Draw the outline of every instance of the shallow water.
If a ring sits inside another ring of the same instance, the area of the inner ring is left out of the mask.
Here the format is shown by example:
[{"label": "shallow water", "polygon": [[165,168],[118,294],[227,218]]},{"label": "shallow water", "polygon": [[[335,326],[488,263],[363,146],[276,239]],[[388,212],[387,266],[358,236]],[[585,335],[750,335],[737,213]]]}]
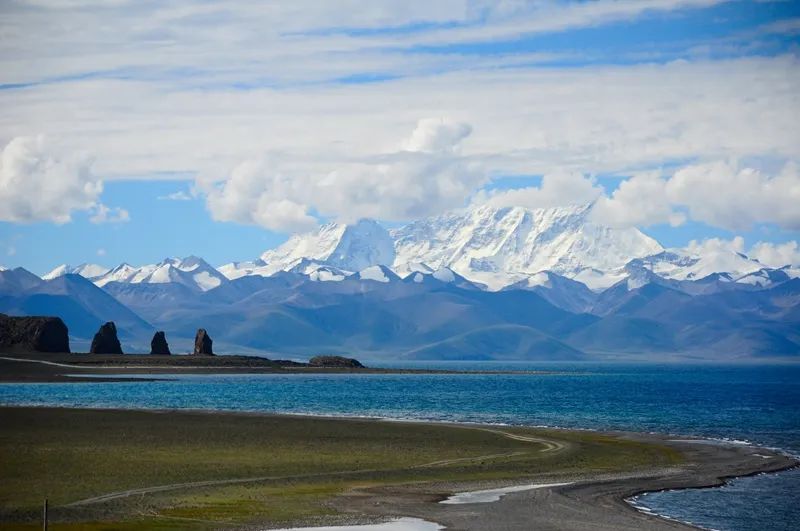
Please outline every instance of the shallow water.
[{"label": "shallow water", "polygon": [[548,484],[539,484],[521,485],[499,488],[464,492],[455,494],[438,503],[454,505],[478,503],[489,503],[498,501],[507,494],[519,492],[523,492],[538,489],[568,485],[571,483],[552,483]]},{"label": "shallow water", "polygon": [[341,526],[311,527],[284,529],[273,530],[275,531],[437,531],[443,528],[437,524],[414,518],[402,518],[397,520],[379,524],[353,525]]},{"label": "shallow water", "polygon": [[[386,374],[230,375],[180,375],[173,381],[51,384],[0,384],[0,404],[54,405],[92,407],[189,408],[386,417],[396,419],[461,421],[664,432],[748,441],[800,454],[800,365],[539,364],[438,363],[426,366],[456,369],[531,369],[561,371],[554,374],[463,374],[441,375]],[[739,479],[731,487],[650,494],[639,501],[655,511],[719,530],[741,531],[796,529],[800,508],[796,502],[800,487],[800,472]]]}]

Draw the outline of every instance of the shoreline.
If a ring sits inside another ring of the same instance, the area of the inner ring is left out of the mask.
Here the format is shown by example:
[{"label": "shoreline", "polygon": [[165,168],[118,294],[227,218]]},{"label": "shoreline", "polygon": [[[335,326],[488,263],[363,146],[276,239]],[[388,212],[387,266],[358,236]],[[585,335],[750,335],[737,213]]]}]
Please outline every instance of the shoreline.
[{"label": "shoreline", "polygon": [[[74,354],[46,354],[28,355],[9,353],[0,353],[0,383],[46,383],[148,381],[140,377],[125,379],[124,375],[241,375],[275,374],[292,375],[312,374],[347,375],[488,375],[492,374],[523,375],[558,375],[569,374],[562,371],[532,370],[471,370],[351,367],[323,366],[304,366],[293,362],[246,356],[227,356],[199,357],[187,355],[173,355],[167,356],[132,354],[110,355]],[[169,380],[169,378],[153,378],[153,380]]]},{"label": "shoreline", "polygon": [[[350,516],[354,522],[381,521],[397,517],[413,517],[464,530],[491,529],[485,526],[492,521],[505,522],[503,529],[526,529],[525,525],[548,529],[559,522],[570,521],[569,526],[558,529],[643,529],[659,531],[663,529],[699,529],[693,525],[637,508],[630,500],[645,493],[669,490],[717,488],[732,479],[766,473],[775,473],[799,467],[799,461],[783,452],[753,445],[708,438],[685,437],[681,435],[586,429],[548,428],[514,425],[411,419],[208,409],[132,408],[89,408],[3,405],[0,409],[8,410],[31,408],[43,411],[92,411],[123,415],[133,412],[146,412],[159,415],[180,414],[198,415],[212,419],[223,417],[261,418],[275,420],[296,419],[311,422],[407,424],[411,425],[492,430],[501,427],[513,429],[532,429],[566,435],[583,432],[646,444],[659,444],[679,451],[687,459],[683,465],[639,470],[630,473],[561,475],[556,470],[541,476],[523,477],[511,480],[467,481],[448,480],[443,482],[391,485],[352,489],[335,497],[330,505],[339,513]],[[489,488],[542,483],[552,484],[567,481],[567,485],[510,493],[491,503],[445,505],[438,503],[450,495]]]},{"label": "shoreline", "polygon": [[[656,469],[628,475],[568,478],[555,475],[542,479],[540,483],[572,479],[569,483],[508,493],[495,502],[458,505],[450,514],[438,508],[441,500],[412,490],[407,492],[386,490],[364,497],[353,498],[341,505],[342,509],[369,511],[374,507],[393,508],[389,511],[371,511],[378,518],[413,517],[465,531],[480,531],[495,522],[502,522],[501,529],[559,529],[587,531],[592,530],[689,530],[706,529],[699,525],[642,508],[634,504],[632,499],[647,493],[676,490],[700,490],[720,488],[732,480],[766,474],[775,474],[800,468],[800,461],[783,452],[777,452],[753,445],[726,445],[719,443],[721,449],[744,456],[758,452],[769,451],[771,459],[734,465],[735,472],[723,472],[719,464],[691,462],[702,469],[690,471]],[[476,483],[450,495],[494,488],[525,486],[536,482],[532,479],[497,483]],[[626,434],[639,439],[653,441],[653,434],[630,433]],[[442,488],[454,489],[467,486],[455,483],[442,485]],[[616,437],[620,432],[596,431]],[[700,446],[685,440],[680,445]],[[662,442],[671,441],[655,437]],[[707,439],[697,439],[701,444]]]}]

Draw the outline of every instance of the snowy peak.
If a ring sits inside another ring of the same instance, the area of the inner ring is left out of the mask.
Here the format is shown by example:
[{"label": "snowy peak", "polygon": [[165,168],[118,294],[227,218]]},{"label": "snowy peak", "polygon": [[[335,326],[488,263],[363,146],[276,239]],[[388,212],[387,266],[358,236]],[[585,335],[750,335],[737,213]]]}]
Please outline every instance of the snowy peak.
[{"label": "snowy peak", "polygon": [[[435,269],[446,266],[470,279],[478,280],[487,284],[493,289],[499,289],[530,275],[543,271],[553,271],[571,279],[587,271],[603,273],[621,268],[633,257],[649,256],[663,250],[657,242],[635,229],[616,229],[598,225],[589,219],[591,205],[583,205],[533,210],[520,207],[497,208],[486,205],[471,209],[417,221],[392,232],[396,250],[395,268],[407,263],[423,263]],[[601,279],[593,279],[598,288],[615,282]]]},{"label": "snowy peak", "polygon": [[218,271],[230,280],[232,280],[246,276],[251,276],[255,275],[260,276],[268,276],[267,267],[267,263],[260,259],[253,260],[255,261],[232,262],[224,265],[218,268]]},{"label": "snowy peak", "polygon": [[[279,271],[288,271],[295,267],[305,259],[351,272],[360,271],[372,266],[381,265],[391,265],[394,260],[394,244],[388,232],[379,224],[372,220],[363,219],[352,225],[332,223],[321,226],[316,231],[292,236],[289,240],[276,249],[265,252],[260,259],[265,265],[260,267],[253,273],[267,276]],[[226,266],[226,274],[237,274],[234,268]]]},{"label": "snowy peak", "polygon": [[342,281],[353,273],[342,270],[338,268],[310,260],[306,259],[301,259],[295,266],[287,271],[307,276],[312,281],[318,282],[335,281]]},{"label": "snowy peak", "polygon": [[228,280],[224,275],[211,266],[201,258],[194,256],[183,258],[167,258],[157,264],[134,267],[126,263],[121,264],[101,276],[94,279],[95,283],[100,287],[104,286],[110,282],[159,284],[168,283],[179,283],[196,290],[207,291],[220,285]]},{"label": "snowy peak", "polygon": [[94,279],[100,277],[108,272],[108,268],[95,264],[84,263],[77,266],[73,266],[66,264],[59,265],[48,273],[42,276],[42,279],[49,280],[68,274],[77,274],[88,279]]},{"label": "snowy peak", "polygon": [[691,253],[681,250],[673,249],[653,255],[634,260],[626,266],[629,270],[638,269],[645,269],[664,279],[693,281],[703,279],[715,274],[725,274],[733,281],[764,269],[763,264],[740,253],[731,250],[721,249],[706,250],[698,253]]}]

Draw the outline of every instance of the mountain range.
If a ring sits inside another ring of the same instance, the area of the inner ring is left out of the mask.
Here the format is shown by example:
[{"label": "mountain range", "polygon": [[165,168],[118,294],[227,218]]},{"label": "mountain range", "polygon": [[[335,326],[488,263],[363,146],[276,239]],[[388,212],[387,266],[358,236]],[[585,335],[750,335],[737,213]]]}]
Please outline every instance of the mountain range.
[{"label": "mountain range", "polygon": [[249,262],[234,262],[215,268],[199,257],[169,258],[157,264],[135,267],[124,263],[110,270],[93,264],[59,266],[41,278],[21,268],[0,271],[0,312],[21,315],[46,314],[62,317],[76,342],[88,340],[102,322],[113,319],[128,350],[144,350],[154,330],[165,330],[178,351],[188,350],[196,328],[207,328],[222,352],[260,352],[302,357],[323,353],[350,354],[367,359],[506,359],[510,360],[653,359],[740,359],[800,355],[800,271],[792,264],[772,269],[743,254],[722,249],[698,254],[666,249],[638,230],[606,227],[592,221],[590,204],[546,209],[477,207],[420,220],[390,231],[371,219],[351,224],[326,224],[309,233],[292,236],[287,242]]}]

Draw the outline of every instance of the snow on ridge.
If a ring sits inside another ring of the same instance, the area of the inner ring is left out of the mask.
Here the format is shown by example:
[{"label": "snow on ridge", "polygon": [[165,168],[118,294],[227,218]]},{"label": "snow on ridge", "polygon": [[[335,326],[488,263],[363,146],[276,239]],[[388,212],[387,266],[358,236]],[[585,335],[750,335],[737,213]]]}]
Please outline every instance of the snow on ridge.
[{"label": "snow on ridge", "polygon": [[615,279],[603,278],[606,272],[620,269],[633,258],[648,256],[664,250],[657,242],[636,229],[616,229],[598,225],[589,219],[591,204],[555,208],[531,209],[520,207],[494,207],[486,205],[416,221],[391,232],[396,248],[395,268],[402,268],[404,263],[423,263],[433,268],[447,267],[470,280],[476,280],[488,285],[490,289],[499,289],[541,271],[551,271],[569,278],[581,277],[598,287],[607,287],[614,283]]},{"label": "snow on ridge", "polygon": [[596,224],[590,217],[592,204],[553,208],[533,209],[483,205],[412,222],[400,228],[388,231],[374,220],[363,219],[351,225],[329,223],[307,233],[294,235],[282,245],[263,253],[259,259],[246,262],[232,262],[214,269],[200,257],[168,258],[158,263],[136,267],[124,263],[110,270],[91,264],[83,264],[75,268],[64,264],[43,277],[50,278],[70,272],[81,274],[102,287],[110,282],[143,283],[180,283],[205,292],[231,280],[250,275],[270,276],[283,271],[304,275],[311,281],[338,281],[350,277],[386,282],[398,276],[420,284],[429,276],[441,282],[451,283],[465,279],[493,291],[521,282],[530,287],[552,287],[552,274],[582,283],[594,291],[602,291],[626,279],[629,290],[659,279],[685,281],[699,280],[717,274],[719,280],[764,287],[800,275],[800,269],[788,267],[773,270],[742,254],[727,250],[704,250],[699,254],[680,249],[665,249],[653,239],[634,228],[617,229]]},{"label": "snow on ridge", "polygon": [[358,272],[359,279],[364,280],[370,280],[385,283],[391,282],[389,277],[381,266],[375,265],[366,268]]},{"label": "snow on ridge", "polygon": [[44,280],[51,280],[67,274],[77,274],[88,279],[93,279],[106,274],[110,269],[96,264],[84,263],[77,266],[73,266],[66,264],[60,265],[41,277]]},{"label": "snow on ridge", "polygon": [[315,231],[295,235],[276,249],[267,251],[261,255],[261,259],[265,264],[264,271],[267,275],[290,269],[298,260],[306,259],[347,271],[360,271],[373,265],[391,265],[394,260],[394,243],[386,229],[373,220],[363,219],[351,225],[332,223],[321,226]]}]

